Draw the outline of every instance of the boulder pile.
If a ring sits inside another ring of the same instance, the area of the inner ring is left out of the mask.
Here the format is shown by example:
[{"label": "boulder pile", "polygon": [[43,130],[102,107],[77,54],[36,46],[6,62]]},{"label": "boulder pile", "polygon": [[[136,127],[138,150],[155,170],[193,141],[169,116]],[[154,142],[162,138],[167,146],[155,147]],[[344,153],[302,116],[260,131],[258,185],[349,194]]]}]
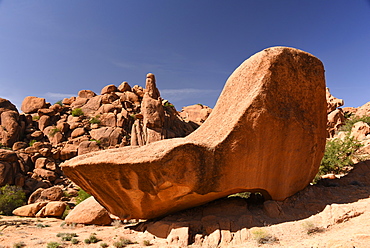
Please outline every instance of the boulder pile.
[{"label": "boulder pile", "polygon": [[58,164],[79,155],[95,151],[125,146],[139,146],[163,139],[185,136],[194,131],[199,125],[188,116],[183,118],[171,103],[161,98],[160,93],[156,86],[154,75],[150,73],[147,76],[146,89],[136,85],[131,87],[126,81],[118,86],[110,85],[103,87],[99,95],[90,90],[81,90],[76,97],[66,98],[55,104],[47,103],[44,98],[29,96],[24,99],[21,108],[24,113],[19,113],[16,107],[6,99],[0,99],[0,187],[8,184],[21,186],[29,196],[41,189],[46,189],[56,186],[62,187],[65,192],[78,190],[78,187],[65,177]]}]

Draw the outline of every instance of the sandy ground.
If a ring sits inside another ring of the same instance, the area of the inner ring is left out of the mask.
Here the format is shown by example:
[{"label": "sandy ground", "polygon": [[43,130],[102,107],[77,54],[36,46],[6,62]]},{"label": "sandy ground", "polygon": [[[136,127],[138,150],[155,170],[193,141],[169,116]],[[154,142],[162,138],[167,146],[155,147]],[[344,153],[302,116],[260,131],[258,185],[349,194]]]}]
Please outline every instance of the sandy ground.
[{"label": "sandy ground", "polygon": [[[118,222],[114,222],[112,226],[99,226],[69,225],[65,224],[63,220],[52,218],[26,218],[11,216],[1,216],[0,223],[0,247],[16,247],[13,245],[22,243],[27,247],[46,247],[49,242],[58,242],[64,247],[102,247],[101,244],[105,243],[111,247],[115,247],[114,243],[118,241],[122,238],[130,240],[136,243],[127,245],[127,247],[145,247],[149,245],[152,247],[179,247],[179,245],[167,245],[166,239],[156,238],[148,232],[137,232]],[[279,240],[266,244],[258,244],[254,237],[253,233],[261,228],[252,228],[248,230],[249,234],[248,238],[241,244],[237,245],[222,245],[222,247],[285,247],[330,248],[334,247],[339,248],[365,248],[370,247],[370,211],[363,211],[364,210],[370,210],[370,198],[344,205],[349,206],[353,209],[359,208],[363,210],[359,216],[347,218],[341,223],[322,228],[321,232],[307,233],[307,225],[320,226],[324,226],[320,219],[320,213],[305,219],[268,226],[262,228],[265,232]],[[62,241],[60,237],[56,237],[58,233],[77,233],[78,244],[73,244],[69,241]],[[83,241],[88,238],[92,233],[102,241],[92,244],[87,244]],[[187,247],[200,247],[196,245],[191,245]]]}]

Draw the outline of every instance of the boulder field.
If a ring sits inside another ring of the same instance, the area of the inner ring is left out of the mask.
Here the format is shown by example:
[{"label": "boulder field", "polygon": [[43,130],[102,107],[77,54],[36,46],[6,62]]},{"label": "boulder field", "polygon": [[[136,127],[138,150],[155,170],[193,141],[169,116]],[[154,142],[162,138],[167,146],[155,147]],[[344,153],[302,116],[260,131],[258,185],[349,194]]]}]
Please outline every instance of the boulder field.
[{"label": "boulder field", "polygon": [[[157,141],[141,147],[132,146],[89,153],[64,162],[61,166],[66,176],[83,188],[111,213],[122,219],[140,218],[147,219],[165,215],[169,213],[203,204],[234,193],[246,191],[262,193],[266,199],[283,200],[306,187],[312,180],[316,174],[324,152],[326,138],[327,112],[326,91],[323,65],[320,60],[310,54],[297,49],[282,47],[272,47],[264,50],[254,55],[241,64],[228,79],[213,111],[200,128],[184,138]],[[150,97],[155,100],[156,91]]]}]

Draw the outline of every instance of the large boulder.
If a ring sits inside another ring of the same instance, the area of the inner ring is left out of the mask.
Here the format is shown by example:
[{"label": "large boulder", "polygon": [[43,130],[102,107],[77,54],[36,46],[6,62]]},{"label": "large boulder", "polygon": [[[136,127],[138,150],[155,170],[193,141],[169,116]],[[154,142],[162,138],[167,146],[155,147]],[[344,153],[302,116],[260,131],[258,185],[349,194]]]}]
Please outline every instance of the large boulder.
[{"label": "large boulder", "polygon": [[47,107],[46,106],[46,102],[44,98],[42,98],[31,96],[27,96],[23,101],[21,106],[21,110],[25,113],[27,114],[30,113],[36,113],[39,109]]},{"label": "large boulder", "polygon": [[196,206],[234,193],[246,191],[263,193],[265,199],[282,200],[305,188],[312,180],[318,171],[319,165],[324,153],[326,138],[326,127],[327,109],[324,70],[322,62],[312,55],[297,49],[282,47],[274,47],[262,51],[254,55],[237,68],[228,80],[214,109],[202,126],[186,137],[160,141],[140,147],[126,147],[90,153],[72,159],[61,165],[67,176],[86,191],[93,195],[109,212],[123,219],[137,218],[146,219],[164,215],[180,210]]},{"label": "large boulder", "polygon": [[19,124],[19,113],[15,111],[9,110],[11,111],[5,111],[0,114],[0,142],[3,146],[12,147],[14,143],[18,141],[20,137],[21,128]]},{"label": "large boulder", "polygon": [[102,225],[107,225],[111,224],[112,220],[109,214],[106,209],[99,204],[95,199],[94,197],[89,197],[89,198],[85,200],[76,206],[67,216],[65,220],[68,223],[89,224]]}]

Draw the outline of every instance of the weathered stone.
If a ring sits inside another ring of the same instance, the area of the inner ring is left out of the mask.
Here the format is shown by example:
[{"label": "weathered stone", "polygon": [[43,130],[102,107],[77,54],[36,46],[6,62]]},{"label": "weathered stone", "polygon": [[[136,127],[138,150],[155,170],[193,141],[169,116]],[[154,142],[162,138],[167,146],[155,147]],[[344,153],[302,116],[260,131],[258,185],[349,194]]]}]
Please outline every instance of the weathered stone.
[{"label": "weathered stone", "polygon": [[117,91],[117,87],[115,85],[111,84],[112,85],[108,85],[104,87],[101,91],[101,95],[108,94],[112,93]]},{"label": "weathered stone", "polygon": [[19,140],[21,128],[18,122],[19,120],[19,116],[18,112],[12,111],[5,111],[0,114],[0,143],[4,146],[11,147],[15,142]]},{"label": "weathered stone", "polygon": [[76,156],[78,151],[77,152],[78,146],[79,145],[68,144],[64,146],[60,152],[60,158],[63,160],[67,160]]},{"label": "weathered stone", "polygon": [[85,98],[77,97],[76,100],[69,106],[73,109],[80,108],[86,104],[89,99]]},{"label": "weathered stone", "polygon": [[268,200],[263,203],[264,210],[267,214],[269,217],[273,218],[277,218],[283,214],[281,206],[275,201]]},{"label": "weathered stone", "polygon": [[18,158],[16,153],[15,152],[11,150],[3,149],[0,148],[0,161],[12,162],[17,161]]},{"label": "weathered stone", "polygon": [[27,143],[22,141],[17,141],[19,142],[15,142],[12,147],[13,152],[14,151],[17,151],[25,148],[29,146],[28,145]]},{"label": "weathered stone", "polygon": [[19,207],[12,211],[13,215],[27,217],[34,217],[45,205],[46,207],[47,202],[37,202],[39,203],[35,203]]},{"label": "weathered stone", "polygon": [[135,85],[132,87],[132,92],[136,94],[137,96],[142,97],[144,96],[144,90],[141,86]]},{"label": "weathered stone", "polygon": [[44,98],[40,98],[32,96],[27,96],[23,101],[21,106],[21,110],[25,113],[27,114],[30,113],[36,113],[39,109],[47,107],[46,106],[46,102]]},{"label": "weathered stone", "polygon": [[64,138],[63,134],[60,132],[61,130],[53,126],[49,126],[44,129],[43,134],[47,136],[51,144],[51,145],[56,146],[61,142]]},{"label": "weathered stone", "polygon": [[81,108],[84,114],[87,115],[91,115],[95,114],[95,113],[100,107],[102,103],[102,97],[103,96],[99,95],[92,98]]},{"label": "weathered stone", "polygon": [[117,123],[116,115],[113,113],[103,113],[100,117],[100,122],[101,120],[100,124],[107,127],[115,127]]},{"label": "weathered stone", "polygon": [[34,216],[39,217],[48,217],[46,216],[53,217],[61,217],[66,208],[67,204],[65,202],[57,201],[51,201],[53,202],[49,202]]},{"label": "weathered stone", "polygon": [[112,220],[109,214],[106,209],[101,206],[95,199],[94,197],[89,197],[89,198],[85,200],[79,204],[69,213],[65,219],[65,222],[70,223],[88,224],[103,225],[107,225],[111,224]]},{"label": "weathered stone", "polygon": [[78,148],[78,155],[80,155],[95,151],[99,151],[101,149],[96,141],[84,141],[82,142],[81,142]]},{"label": "weathered stone", "polygon": [[90,133],[92,139],[100,141],[103,146],[114,146],[120,143],[120,141],[122,137],[122,128],[105,127],[101,127],[101,128],[91,130]]},{"label": "weathered stone", "polygon": [[10,102],[10,101],[6,99],[0,98],[0,116],[2,112],[5,112],[11,110],[9,111],[13,111],[18,112],[18,111],[15,105]]},{"label": "weathered stone", "polygon": [[90,99],[96,96],[96,95],[93,91],[89,90],[82,90],[78,92],[78,97]]},{"label": "weathered stone", "polygon": [[237,68],[228,80],[214,110],[201,127],[187,137],[161,141],[141,147],[126,147],[83,155],[65,162],[62,166],[66,175],[77,184],[97,198],[100,203],[112,213],[123,219],[130,218],[152,218],[195,206],[238,192],[258,190],[268,199],[283,200],[306,187],[312,180],[316,174],[324,152],[326,137],[326,109],[324,68],[320,60],[305,52],[292,48],[277,47],[266,49],[250,58]]},{"label": "weathered stone", "polygon": [[188,122],[191,121],[196,123],[200,125],[201,124],[206,120],[211,113],[212,111],[212,109],[207,106],[200,104],[194,104],[196,105],[186,106],[188,107],[183,107],[181,113],[180,111],[180,116],[186,121]]},{"label": "weathered stone", "polygon": [[81,136],[85,134],[85,129],[82,127],[78,128],[77,128],[73,130],[71,134],[71,138],[75,138]]},{"label": "weathered stone", "polygon": [[10,185],[14,184],[14,174],[12,166],[10,163],[2,161],[0,161],[0,187],[1,187],[8,184]]},{"label": "weathered stone", "polygon": [[128,82],[125,81],[121,83],[118,87],[118,91],[122,92],[131,91],[131,87],[128,83]]},{"label": "weathered stone", "polygon": [[51,125],[50,116],[46,115],[43,115],[43,117],[42,115],[38,121],[38,124],[40,131],[43,131],[46,127]]},{"label": "weathered stone", "polygon": [[343,125],[345,121],[344,114],[343,110],[339,108],[333,111],[328,114],[327,128],[328,132],[328,137],[333,137],[335,134],[339,129],[339,127]]},{"label": "weathered stone", "polygon": [[39,109],[37,112],[40,117],[46,115],[50,116],[54,116],[55,114],[54,110],[50,108],[41,108],[43,109]]},{"label": "weathered stone", "polygon": [[44,169],[37,168],[32,171],[38,176],[49,181],[55,181],[56,177],[56,176],[55,172]]},{"label": "weathered stone", "polygon": [[358,108],[355,114],[355,116],[360,117],[366,116],[370,116],[370,102],[367,102],[367,103]]},{"label": "weathered stone", "polygon": [[68,98],[64,98],[62,101],[63,106],[64,105],[68,105],[68,106],[72,104],[76,99],[77,98],[73,96],[73,97]]},{"label": "weathered stone", "polygon": [[103,105],[104,104],[108,104],[112,103],[120,98],[118,95],[113,92],[111,93],[109,93],[102,95],[101,100]]},{"label": "weathered stone", "polygon": [[340,107],[344,105],[344,101],[341,99],[335,98],[337,97],[332,96],[329,90],[329,88],[326,88],[326,93],[327,109],[327,113],[329,113]]},{"label": "weathered stone", "polygon": [[366,123],[362,121],[359,121],[354,124],[351,130],[351,136],[358,140],[363,140],[369,133],[370,135],[370,126]]}]

